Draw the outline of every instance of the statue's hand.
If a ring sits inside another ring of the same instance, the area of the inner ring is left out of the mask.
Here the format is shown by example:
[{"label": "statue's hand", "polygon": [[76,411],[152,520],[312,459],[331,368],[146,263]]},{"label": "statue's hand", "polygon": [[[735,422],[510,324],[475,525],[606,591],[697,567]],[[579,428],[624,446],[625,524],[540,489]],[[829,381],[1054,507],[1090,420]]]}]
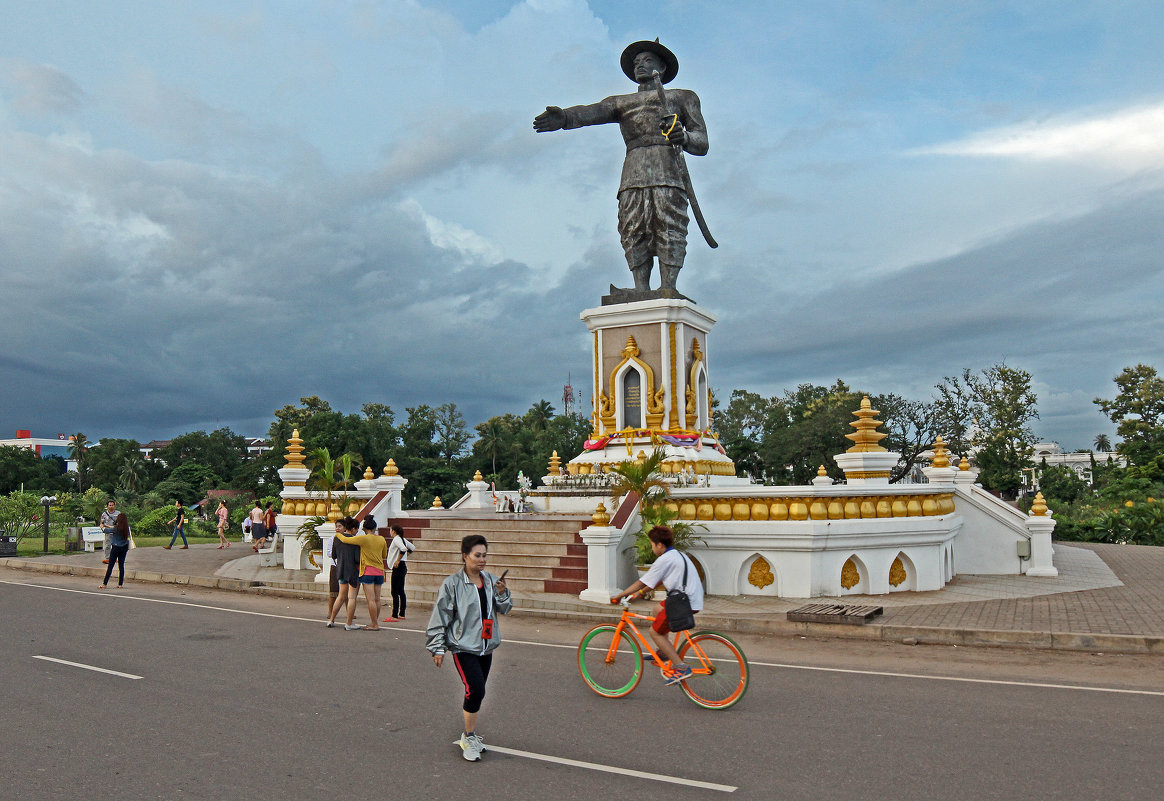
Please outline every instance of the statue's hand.
[{"label": "statue's hand", "polygon": [[565,127],[566,119],[565,113],[560,107],[552,106],[547,106],[545,111],[537,116],[533,122],[534,130],[540,133],[560,130]]},{"label": "statue's hand", "polygon": [[678,119],[677,115],[671,114],[667,114],[660,117],[660,129],[662,134],[667,138],[669,143],[673,145],[684,146],[687,141],[687,134],[682,122]]}]

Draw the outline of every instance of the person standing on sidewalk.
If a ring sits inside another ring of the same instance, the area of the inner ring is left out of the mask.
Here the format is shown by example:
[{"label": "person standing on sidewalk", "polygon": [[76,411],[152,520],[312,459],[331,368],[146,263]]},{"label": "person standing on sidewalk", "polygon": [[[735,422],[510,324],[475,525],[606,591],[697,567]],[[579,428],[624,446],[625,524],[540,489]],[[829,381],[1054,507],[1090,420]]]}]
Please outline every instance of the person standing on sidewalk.
[{"label": "person standing on sidewalk", "polygon": [[127,518],[124,513],[118,513],[115,520],[111,542],[111,557],[108,561],[106,573],[100,588],[106,589],[115,563],[117,564],[119,572],[118,588],[123,587],[125,570],[124,564],[126,555],[130,547],[130,541],[131,533]]},{"label": "person standing on sidewalk", "polygon": [[184,544],[179,549],[188,549],[188,542],[184,533],[185,510],[180,499],[175,501],[175,508],[176,510],[175,517],[167,523],[174,525],[171,542],[167,546],[163,546],[164,549],[171,549],[180,535]]},{"label": "person standing on sidewalk", "polygon": [[115,534],[114,528],[118,513],[115,507],[115,501],[111,498],[107,500],[105,511],[100,514],[99,525],[104,535],[104,542],[103,546],[104,556],[102,563],[109,564],[111,554],[112,540]]},{"label": "person standing on sidewalk", "polygon": [[264,511],[260,501],[256,499],[254,507],[249,511],[249,517],[253,542],[253,550],[257,552],[260,548],[265,547],[267,539],[267,535],[264,521],[265,519]]},{"label": "person standing on sidewalk", "polygon": [[[333,627],[340,609],[346,604],[346,621],[344,627],[348,632],[362,628],[353,623],[359,589],[360,561],[360,546],[345,542],[337,536],[331,542],[333,565],[329,584],[335,588],[331,590],[333,599],[329,608],[327,627]],[[358,530],[358,522],[349,516],[336,521],[334,525],[336,533],[347,535]]]},{"label": "person standing on sidewalk", "polygon": [[[364,519],[362,526],[363,532],[354,536],[348,536],[337,532],[336,537],[343,542],[358,545],[360,549],[360,570],[359,583],[364,587],[371,624],[363,629],[367,631],[379,631],[378,617],[380,610],[380,597],[384,582],[387,551],[387,544],[384,537],[379,534],[377,524],[373,517],[369,516]],[[352,614],[352,607],[349,606],[349,621]],[[354,605],[354,597],[349,602]]]},{"label": "person standing on sidewalk", "polygon": [[220,539],[219,549],[225,548],[229,548],[230,544],[225,535],[226,526],[228,521],[229,511],[225,501],[220,499],[216,512],[217,521],[217,532]]},{"label": "person standing on sidewalk", "polygon": [[405,619],[407,600],[404,587],[408,569],[407,562],[408,555],[415,550],[415,546],[403,536],[403,528],[398,525],[392,525],[391,529],[394,535],[389,546],[387,561],[391,572],[392,615],[384,622],[395,622]]},{"label": "person standing on sidewalk", "polygon": [[488,544],[485,536],[474,534],[463,538],[461,546],[463,569],[445,579],[438,593],[426,631],[426,645],[437,668],[441,668],[445,653],[450,651],[465,688],[463,707],[464,730],[456,743],[462,749],[464,760],[479,761],[486,748],[482,739],[475,730],[491,667],[493,653],[501,642],[496,614],[508,614],[512,607],[512,599],[504,580],[484,571],[486,565]]}]

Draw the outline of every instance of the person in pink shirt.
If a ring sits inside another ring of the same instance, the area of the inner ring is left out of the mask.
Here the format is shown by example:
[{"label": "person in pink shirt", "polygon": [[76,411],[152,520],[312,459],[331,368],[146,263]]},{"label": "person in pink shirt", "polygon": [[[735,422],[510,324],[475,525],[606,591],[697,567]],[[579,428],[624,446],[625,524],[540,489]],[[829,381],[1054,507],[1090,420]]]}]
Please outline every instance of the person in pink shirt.
[{"label": "person in pink shirt", "polygon": [[229,512],[225,501],[220,499],[216,512],[217,520],[217,531],[220,541],[219,549],[228,548],[230,544],[225,535],[225,531],[228,519]]}]

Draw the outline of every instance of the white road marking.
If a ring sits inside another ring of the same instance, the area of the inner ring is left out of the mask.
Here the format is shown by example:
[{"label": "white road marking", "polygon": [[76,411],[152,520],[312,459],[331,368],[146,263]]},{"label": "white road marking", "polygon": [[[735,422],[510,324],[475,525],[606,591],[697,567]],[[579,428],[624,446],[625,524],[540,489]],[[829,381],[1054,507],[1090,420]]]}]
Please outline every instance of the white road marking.
[{"label": "white road marking", "polygon": [[733,793],[738,787],[673,776],[658,774],[583,761],[503,747],[488,743],[487,753],[494,752],[558,764],[660,782],[676,784],[684,786],[712,790],[727,793]]},{"label": "white road marking", "polygon": [[1164,696],[1164,691],[1137,690],[1131,689],[1021,681],[988,679],[878,671],[862,670],[748,661],[750,666],[762,666],[783,669],[816,671],[875,676],[984,684],[1054,689],[1060,689],[1107,693],[1158,696]]},{"label": "white road marking", "polygon": [[123,672],[70,661],[42,655],[33,655],[32,658],[103,673],[134,680],[139,680],[144,677]]},{"label": "white road marking", "polygon": [[[749,666],[885,677],[1036,688],[1164,697],[1164,691],[1141,690],[1092,686],[1004,680],[863,670],[753,661],[749,660]],[[90,591],[0,579],[0,584],[31,587],[66,592],[94,595],[102,597],[181,606],[247,615],[322,624],[323,620],[319,618],[310,618],[242,610],[183,601],[146,598],[121,593],[111,594],[106,591]],[[576,650],[578,645],[507,639],[506,643],[519,645]],[[402,628],[393,627],[385,631],[417,633],[424,633],[424,629]]]}]

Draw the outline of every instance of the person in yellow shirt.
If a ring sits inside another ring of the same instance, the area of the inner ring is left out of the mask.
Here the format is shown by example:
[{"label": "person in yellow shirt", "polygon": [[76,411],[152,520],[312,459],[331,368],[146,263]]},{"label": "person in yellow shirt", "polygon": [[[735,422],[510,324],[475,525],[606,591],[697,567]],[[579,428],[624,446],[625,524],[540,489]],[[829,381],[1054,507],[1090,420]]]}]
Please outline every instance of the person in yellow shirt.
[{"label": "person in yellow shirt", "polygon": [[[360,546],[360,574],[359,581],[365,592],[371,624],[364,627],[364,630],[379,631],[378,616],[381,608],[380,599],[386,573],[387,541],[378,532],[378,526],[373,517],[369,516],[362,522],[362,533],[351,536],[337,532],[336,537],[343,542],[354,544]],[[354,603],[354,597],[349,601]]]}]

